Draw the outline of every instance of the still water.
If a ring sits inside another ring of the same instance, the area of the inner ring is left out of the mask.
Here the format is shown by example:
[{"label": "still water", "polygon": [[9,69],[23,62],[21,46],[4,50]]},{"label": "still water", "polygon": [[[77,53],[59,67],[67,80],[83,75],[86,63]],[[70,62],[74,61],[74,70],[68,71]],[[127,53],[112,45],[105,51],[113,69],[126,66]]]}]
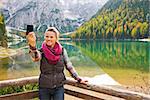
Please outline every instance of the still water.
[{"label": "still water", "polygon": [[[149,78],[150,74],[149,65],[150,60],[149,57],[149,42],[145,42],[123,41],[118,41],[120,42],[112,41],[61,41],[61,43],[65,49],[67,49],[69,57],[73,64],[79,75],[87,78],[90,77],[95,79],[99,78],[99,74],[104,76],[100,78],[100,82],[104,81],[107,75],[108,80],[112,80],[112,86],[114,81],[115,82],[114,84],[128,85],[135,86],[145,86],[149,85]],[[27,45],[25,41],[21,42],[15,43],[12,42],[9,48],[10,49],[8,55],[8,57],[1,57],[4,55],[4,51],[7,52],[9,51],[5,50],[1,50],[0,57],[0,80],[12,79],[17,78],[31,76],[39,75],[39,62],[32,62],[32,61],[28,53],[28,48],[26,47]],[[40,48],[41,44],[38,40],[37,47]],[[11,55],[11,50],[13,51],[14,49],[14,55]],[[65,71],[67,76],[69,76],[69,74]],[[108,81],[104,82],[108,84],[110,82]]]}]

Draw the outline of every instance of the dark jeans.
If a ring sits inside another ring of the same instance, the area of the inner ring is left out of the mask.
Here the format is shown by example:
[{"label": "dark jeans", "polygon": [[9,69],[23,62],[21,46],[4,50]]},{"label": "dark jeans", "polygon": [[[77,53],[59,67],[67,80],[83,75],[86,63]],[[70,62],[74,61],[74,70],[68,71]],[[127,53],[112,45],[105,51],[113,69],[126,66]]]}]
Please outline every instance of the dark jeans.
[{"label": "dark jeans", "polygon": [[46,88],[41,88],[40,86],[39,91],[39,99],[42,100],[64,100],[64,87],[63,86],[56,88],[52,89]]}]

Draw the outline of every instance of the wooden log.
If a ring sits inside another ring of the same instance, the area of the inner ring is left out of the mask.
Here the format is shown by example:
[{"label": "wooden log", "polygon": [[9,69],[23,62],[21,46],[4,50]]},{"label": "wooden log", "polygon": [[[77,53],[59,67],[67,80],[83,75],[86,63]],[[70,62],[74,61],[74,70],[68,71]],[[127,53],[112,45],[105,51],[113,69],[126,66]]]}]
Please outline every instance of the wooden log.
[{"label": "wooden log", "polygon": [[33,76],[35,77],[28,77],[16,79],[8,80],[0,81],[0,88],[6,87],[9,86],[20,86],[32,83],[37,83],[38,81],[38,76]]},{"label": "wooden log", "polygon": [[24,92],[9,94],[0,96],[0,100],[23,100],[32,99],[38,97],[38,91],[36,90],[32,91]]},{"label": "wooden log", "polygon": [[77,83],[76,82],[75,80],[67,79],[66,82],[66,84],[82,88],[94,91],[101,93],[102,93],[114,96],[123,98],[127,100],[150,100],[150,95],[143,94],[141,93],[130,91],[128,90],[115,88],[102,85],[96,85],[90,84],[86,85]]}]

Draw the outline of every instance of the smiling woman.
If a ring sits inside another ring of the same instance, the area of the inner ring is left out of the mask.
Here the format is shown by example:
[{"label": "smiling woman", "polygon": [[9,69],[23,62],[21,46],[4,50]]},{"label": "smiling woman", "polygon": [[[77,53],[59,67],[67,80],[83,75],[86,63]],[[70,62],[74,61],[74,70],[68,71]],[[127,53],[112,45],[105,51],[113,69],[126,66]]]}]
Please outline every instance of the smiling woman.
[{"label": "smiling woman", "polygon": [[39,96],[40,100],[52,100],[50,99],[57,100],[64,100],[64,88],[63,86],[66,79],[65,75],[64,74],[64,66],[69,71],[73,78],[79,82],[80,83],[86,84],[87,81],[79,77],[68,57],[67,52],[58,41],[59,35],[59,34],[58,30],[54,27],[49,27],[46,31],[44,35],[44,43],[43,41],[41,49],[39,52],[36,48],[36,37],[34,32],[31,32],[27,35],[28,43],[30,47],[30,52],[29,50],[32,59],[34,60],[32,61],[40,61],[40,69],[39,86]]}]

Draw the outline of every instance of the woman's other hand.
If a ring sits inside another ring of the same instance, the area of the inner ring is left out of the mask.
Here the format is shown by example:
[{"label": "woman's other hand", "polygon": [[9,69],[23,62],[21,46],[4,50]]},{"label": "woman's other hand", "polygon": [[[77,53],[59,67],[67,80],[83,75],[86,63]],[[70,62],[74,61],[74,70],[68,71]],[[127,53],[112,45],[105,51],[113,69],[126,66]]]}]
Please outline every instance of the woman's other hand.
[{"label": "woman's other hand", "polygon": [[28,44],[33,47],[36,47],[36,37],[34,32],[30,32],[26,37],[28,41]]}]

